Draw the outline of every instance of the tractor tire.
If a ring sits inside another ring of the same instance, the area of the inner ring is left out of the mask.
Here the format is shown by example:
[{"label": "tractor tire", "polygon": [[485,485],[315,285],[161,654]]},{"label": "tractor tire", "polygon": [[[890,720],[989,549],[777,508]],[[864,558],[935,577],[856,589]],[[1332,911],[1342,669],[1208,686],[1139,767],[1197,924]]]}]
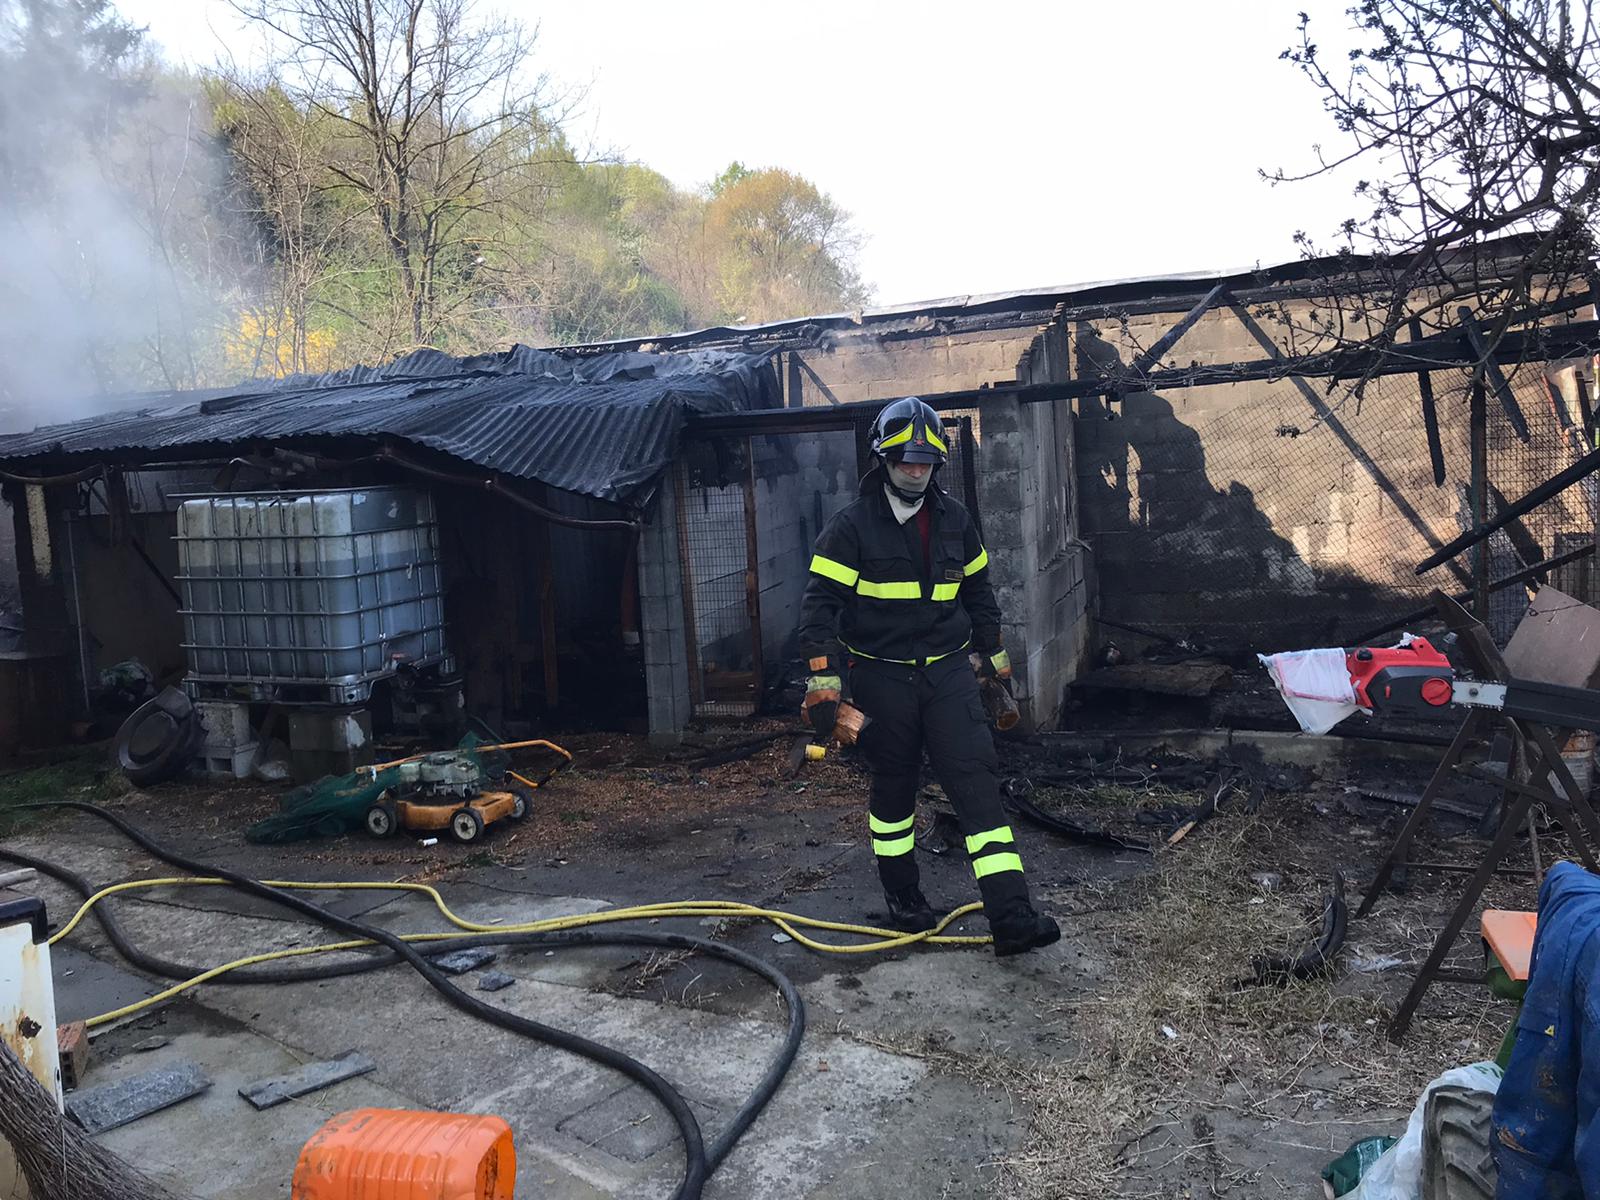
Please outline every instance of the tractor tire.
[{"label": "tractor tire", "polygon": [[1498,1172],[1492,1153],[1492,1113],[1495,1097],[1491,1092],[1448,1085],[1435,1090],[1429,1097],[1424,1114],[1422,1148],[1423,1200],[1494,1200]]},{"label": "tractor tire", "polygon": [[482,816],[475,808],[463,807],[452,815],[450,823],[450,831],[453,838],[459,843],[468,844],[478,840],[483,834],[485,826]]}]

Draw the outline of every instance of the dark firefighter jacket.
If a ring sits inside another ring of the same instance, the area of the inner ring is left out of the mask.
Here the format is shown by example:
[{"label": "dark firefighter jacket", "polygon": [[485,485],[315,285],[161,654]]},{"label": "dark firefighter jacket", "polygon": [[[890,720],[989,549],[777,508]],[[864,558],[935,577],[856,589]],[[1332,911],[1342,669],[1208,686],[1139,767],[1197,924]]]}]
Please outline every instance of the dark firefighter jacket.
[{"label": "dark firefighter jacket", "polygon": [[825,656],[836,669],[845,655],[924,665],[969,647],[992,653],[1000,644],[1000,615],[989,576],[988,557],[966,508],[933,485],[929,488],[931,569],[926,569],[917,518],[898,524],[885,495],[881,466],[862,478],[859,498],[830,519],[817,540],[802,601],[798,631],[799,644],[807,660]]}]

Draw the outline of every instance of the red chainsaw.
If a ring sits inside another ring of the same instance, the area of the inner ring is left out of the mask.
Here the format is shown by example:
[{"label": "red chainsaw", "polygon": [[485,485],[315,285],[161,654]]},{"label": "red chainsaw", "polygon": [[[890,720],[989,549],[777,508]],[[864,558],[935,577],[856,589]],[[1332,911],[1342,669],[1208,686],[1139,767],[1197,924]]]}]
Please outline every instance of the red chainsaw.
[{"label": "red chainsaw", "polygon": [[1383,648],[1365,647],[1347,651],[1346,663],[1358,704],[1369,711],[1417,716],[1439,715],[1451,708],[1481,708],[1503,712],[1506,716],[1558,727],[1600,731],[1600,691],[1515,679],[1502,682],[1485,682],[1459,676],[1446,656],[1423,637],[1413,637],[1405,645]]}]

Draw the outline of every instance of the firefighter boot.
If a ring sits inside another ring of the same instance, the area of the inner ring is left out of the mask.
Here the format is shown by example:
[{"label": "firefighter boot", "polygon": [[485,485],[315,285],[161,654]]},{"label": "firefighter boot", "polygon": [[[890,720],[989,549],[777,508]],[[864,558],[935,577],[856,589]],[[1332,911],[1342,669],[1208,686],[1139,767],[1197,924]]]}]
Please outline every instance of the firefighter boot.
[{"label": "firefighter boot", "polygon": [[996,958],[1008,957],[1053,944],[1059,940],[1061,933],[1059,926],[1053,918],[1040,915],[1034,908],[1020,871],[1009,871],[988,876],[980,880],[980,890],[983,894],[985,911],[991,930]]},{"label": "firefighter boot", "polygon": [[994,940],[994,953],[997,958],[1012,956],[1053,944],[1060,939],[1061,931],[1057,922],[1051,917],[1030,913],[1026,918],[990,924]]},{"label": "firefighter boot", "polygon": [[938,917],[918,887],[912,886],[898,891],[885,890],[885,897],[888,908],[890,924],[896,929],[909,933],[929,931],[938,925]]}]

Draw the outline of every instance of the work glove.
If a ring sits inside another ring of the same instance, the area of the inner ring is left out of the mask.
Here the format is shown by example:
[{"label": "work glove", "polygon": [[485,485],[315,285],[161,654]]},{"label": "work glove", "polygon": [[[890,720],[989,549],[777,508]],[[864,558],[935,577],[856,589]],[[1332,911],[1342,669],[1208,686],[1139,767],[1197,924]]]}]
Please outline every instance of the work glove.
[{"label": "work glove", "polygon": [[1005,653],[1005,646],[1001,646],[991,654],[978,654],[978,674],[985,678],[996,678],[1010,682],[1011,678],[1011,655]]},{"label": "work glove", "polygon": [[830,672],[824,664],[819,670],[813,661],[814,673],[809,677],[807,690],[802,706],[802,716],[808,720],[818,740],[826,740],[831,737],[836,723],[843,682],[838,674]]},{"label": "work glove", "polygon": [[1009,692],[1011,688],[1012,670],[1009,656],[1003,647],[998,647],[992,652],[973,655],[975,669],[981,680],[994,679]]}]

